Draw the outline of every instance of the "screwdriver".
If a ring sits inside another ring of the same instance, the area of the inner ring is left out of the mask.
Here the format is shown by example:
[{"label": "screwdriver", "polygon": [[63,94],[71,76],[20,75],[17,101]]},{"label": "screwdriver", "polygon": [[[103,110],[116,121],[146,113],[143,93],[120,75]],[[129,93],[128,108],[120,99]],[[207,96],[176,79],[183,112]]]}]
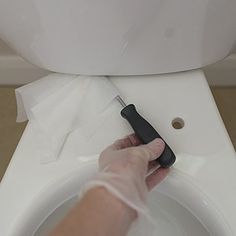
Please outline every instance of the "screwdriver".
[{"label": "screwdriver", "polygon": [[157,138],[161,138],[165,143],[165,148],[163,152],[159,158],[157,160],[158,164],[163,168],[167,168],[173,165],[176,159],[174,152],[173,152],[169,146],[159,134],[148,121],[143,118],[137,111],[135,105],[133,104],[126,105],[122,98],[118,95],[116,98],[123,108],[121,111],[121,116],[125,119],[126,119],[133,129],[138,138],[145,144],[146,144],[152,141]]}]

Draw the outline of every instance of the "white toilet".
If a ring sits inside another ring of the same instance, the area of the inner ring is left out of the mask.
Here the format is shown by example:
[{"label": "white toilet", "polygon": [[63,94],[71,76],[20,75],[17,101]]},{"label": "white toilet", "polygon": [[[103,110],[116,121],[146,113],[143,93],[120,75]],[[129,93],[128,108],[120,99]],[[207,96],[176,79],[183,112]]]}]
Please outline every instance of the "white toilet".
[{"label": "white toilet", "polygon": [[[27,60],[38,66],[55,72],[67,74],[108,75],[121,93],[126,101],[134,103],[140,111],[160,133],[176,154],[177,160],[169,176],[150,195],[150,209],[158,230],[156,235],[169,236],[236,236],[236,165],[235,152],[224,126],[203,73],[199,68],[224,58],[236,47],[236,0],[181,0],[173,1],[151,0],[147,1],[133,0],[120,1],[116,0],[91,1],[69,0],[34,1],[30,0],[0,0],[0,37]],[[105,116],[105,121],[98,125],[85,143],[77,130],[71,134],[58,159],[48,164],[41,164],[40,159],[41,151],[38,146],[33,122],[29,122],[0,185],[0,236],[44,236],[61,219],[77,200],[77,194],[84,182],[90,178],[97,170],[97,154],[106,146],[116,139],[131,132],[131,127],[119,116],[120,105],[114,101],[110,106]],[[175,122],[181,126],[176,129]]]}]

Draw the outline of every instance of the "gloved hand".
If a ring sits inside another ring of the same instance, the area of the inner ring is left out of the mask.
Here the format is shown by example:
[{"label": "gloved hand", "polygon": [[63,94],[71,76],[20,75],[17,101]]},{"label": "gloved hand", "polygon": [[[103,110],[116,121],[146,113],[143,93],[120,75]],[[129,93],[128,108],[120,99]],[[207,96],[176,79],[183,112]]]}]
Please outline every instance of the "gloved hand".
[{"label": "gloved hand", "polygon": [[[95,177],[86,184],[85,189],[86,190],[99,186],[103,186],[110,192],[130,207],[136,210],[138,214],[148,215],[148,211],[146,205],[147,196],[148,192],[164,179],[170,169],[161,168],[157,169],[158,166],[156,161],[152,161],[160,156],[164,149],[165,145],[161,139],[155,139],[150,143],[142,146],[140,140],[135,135],[131,135],[123,139],[118,140],[102,152],[99,159],[99,172]],[[149,173],[151,169],[153,170],[151,174]]]}]

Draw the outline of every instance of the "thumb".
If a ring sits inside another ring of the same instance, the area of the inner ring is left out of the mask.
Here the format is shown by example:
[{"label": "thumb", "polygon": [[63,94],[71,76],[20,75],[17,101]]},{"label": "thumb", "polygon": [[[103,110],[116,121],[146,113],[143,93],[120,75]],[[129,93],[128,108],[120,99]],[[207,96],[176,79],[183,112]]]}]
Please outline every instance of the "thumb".
[{"label": "thumb", "polygon": [[146,155],[145,155],[148,159],[148,161],[151,161],[157,159],[161,155],[164,150],[165,146],[165,144],[163,140],[159,138],[158,138],[156,139],[155,139],[151,142],[147,144],[140,146],[141,149],[144,149],[142,150],[148,154]]}]

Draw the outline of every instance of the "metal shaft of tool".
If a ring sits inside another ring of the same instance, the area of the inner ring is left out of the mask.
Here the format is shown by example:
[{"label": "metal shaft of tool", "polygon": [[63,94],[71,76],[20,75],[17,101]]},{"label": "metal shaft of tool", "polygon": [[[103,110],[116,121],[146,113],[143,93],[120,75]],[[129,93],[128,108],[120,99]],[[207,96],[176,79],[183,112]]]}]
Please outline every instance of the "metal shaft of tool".
[{"label": "metal shaft of tool", "polygon": [[127,106],[126,104],[120,96],[118,95],[116,98],[119,103],[120,103],[123,108]]}]

